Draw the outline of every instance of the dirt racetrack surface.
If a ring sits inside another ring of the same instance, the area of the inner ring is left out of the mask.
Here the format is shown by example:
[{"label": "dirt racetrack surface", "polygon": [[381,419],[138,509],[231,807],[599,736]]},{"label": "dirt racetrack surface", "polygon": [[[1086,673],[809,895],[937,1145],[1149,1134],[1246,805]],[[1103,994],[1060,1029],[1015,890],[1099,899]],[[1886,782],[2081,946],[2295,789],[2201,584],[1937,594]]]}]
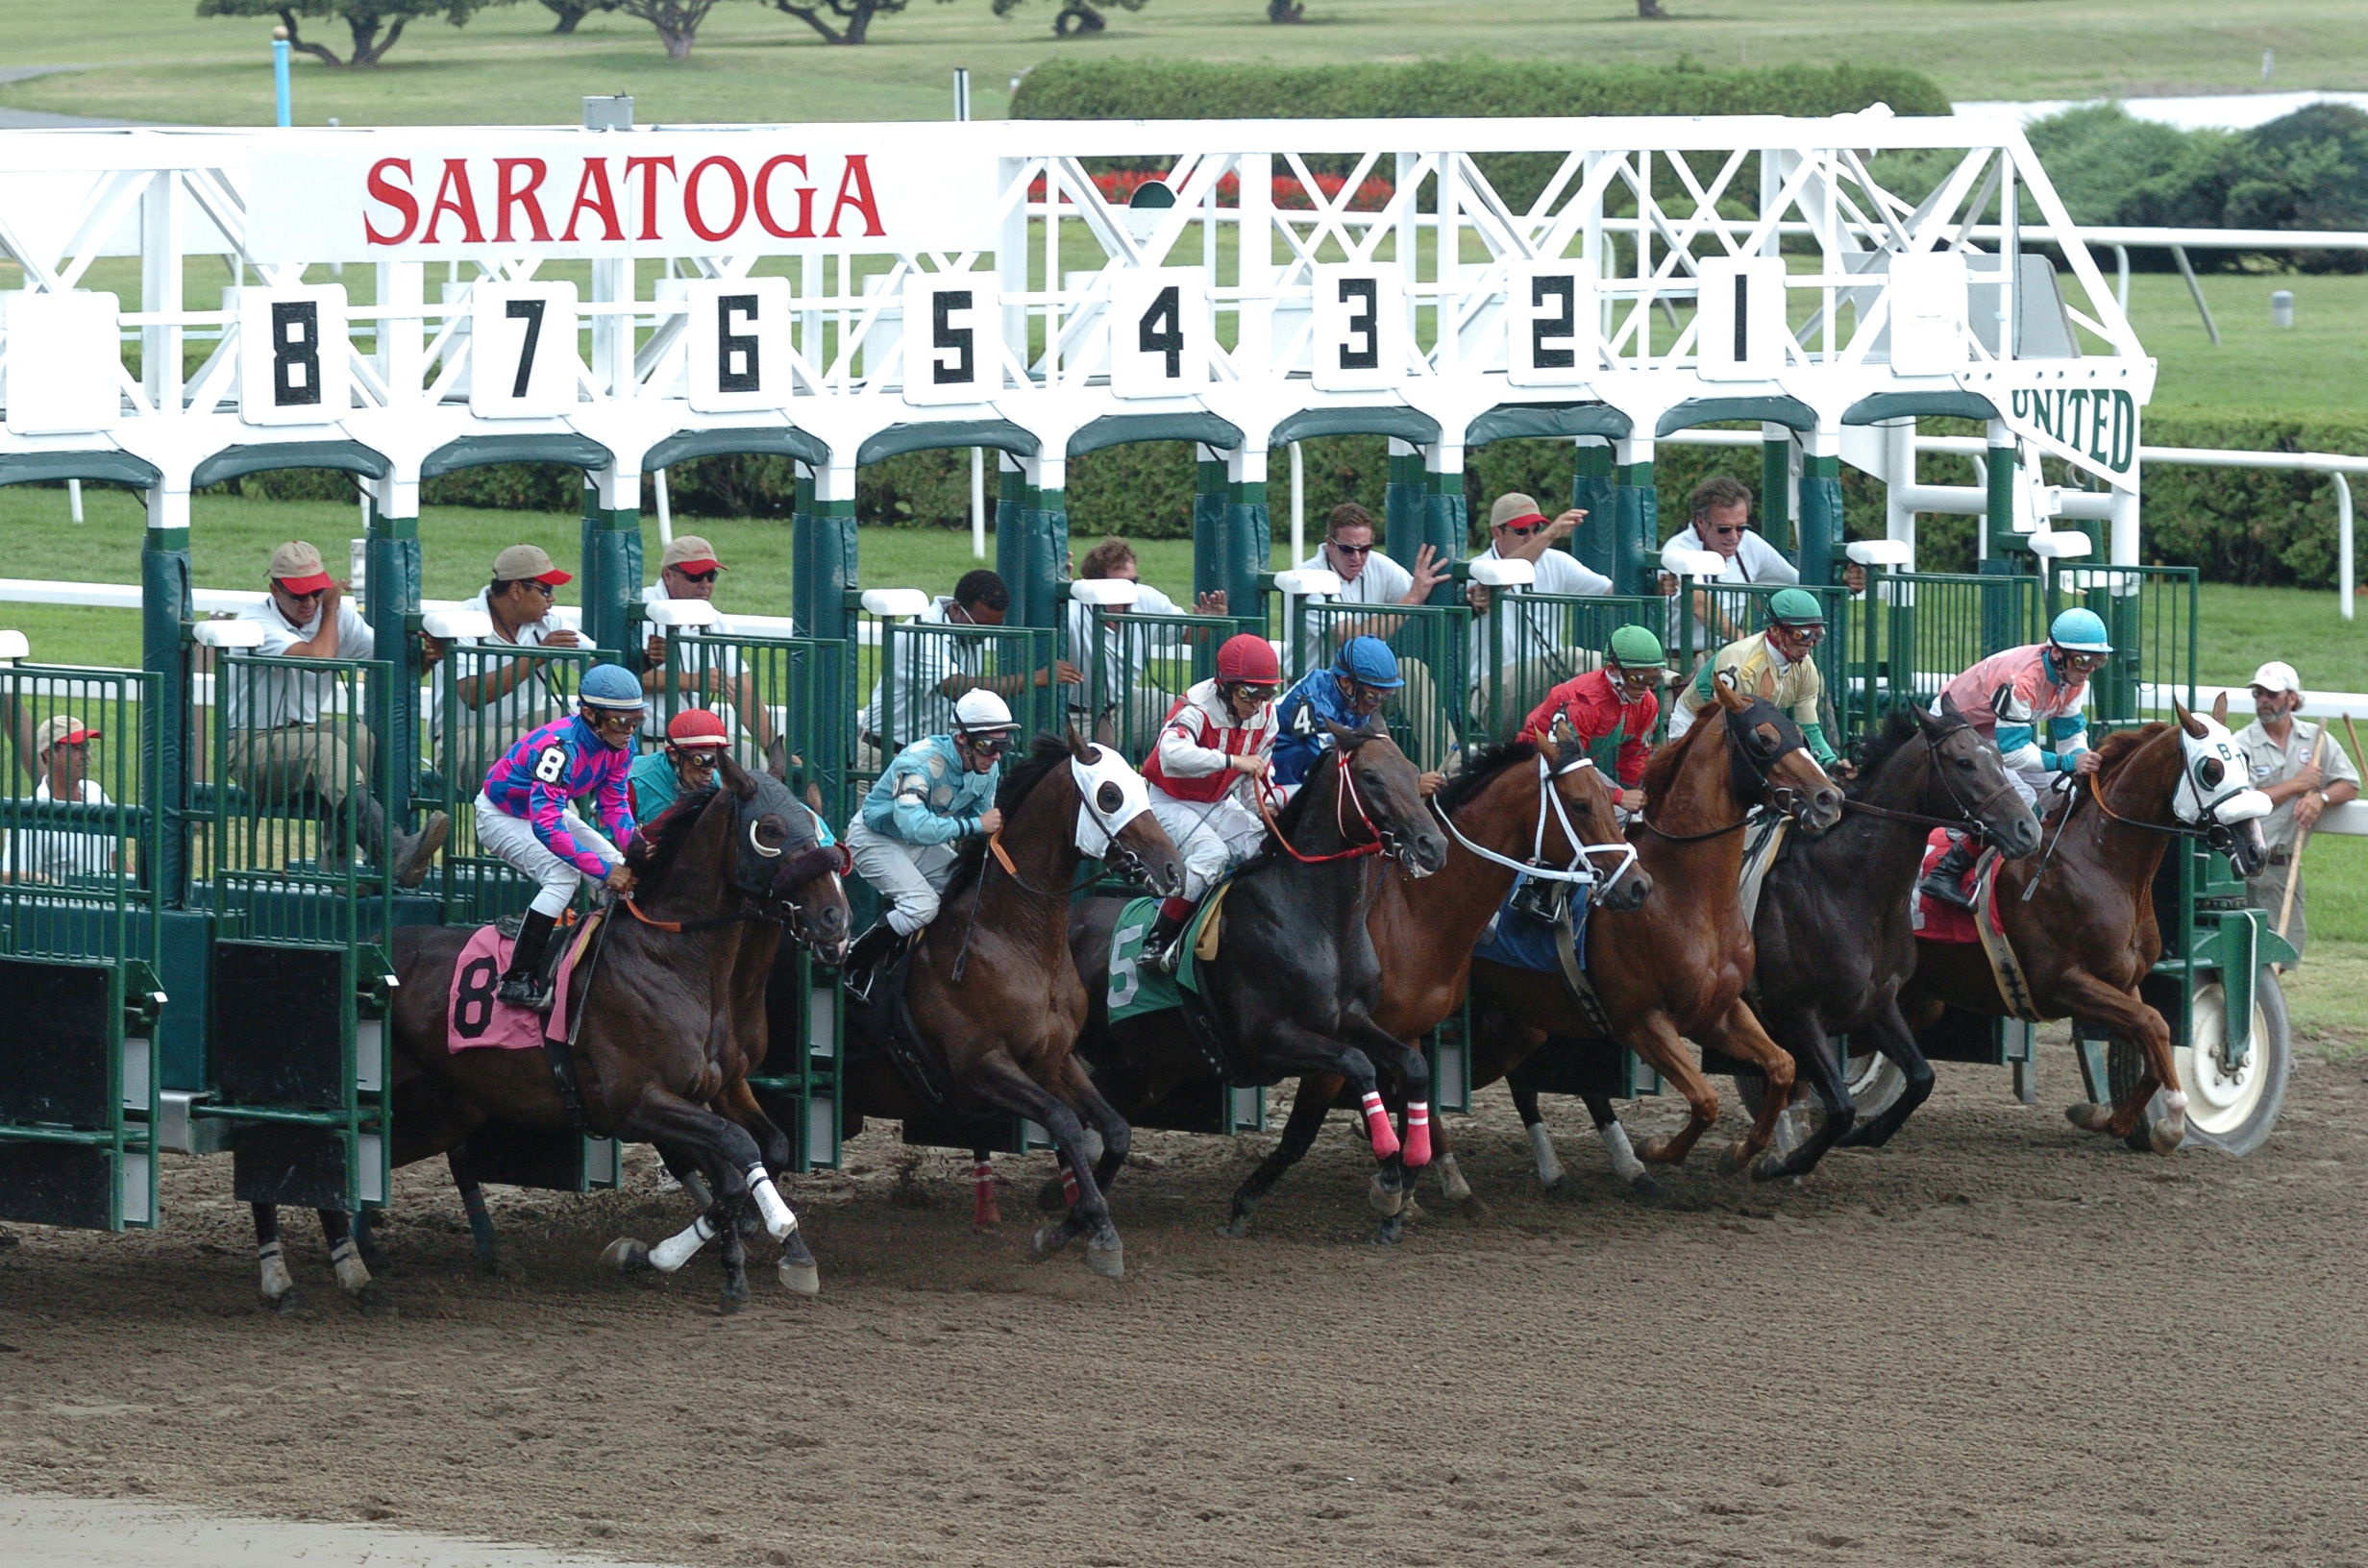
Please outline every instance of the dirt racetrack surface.
[{"label": "dirt racetrack surface", "polygon": [[[387,1237],[400,1319],[362,1319],[338,1296],[309,1215],[288,1221],[305,1313],[277,1319],[259,1305],[246,1215],[227,1203],[228,1162],[172,1162],[163,1234],[103,1237],[25,1228],[0,1249],[0,1491],[137,1497],[251,1515],[364,1521],[687,1564],[1863,1563],[2333,1564],[2368,1562],[2367,1059],[2299,1066],[2279,1137],[2255,1159],[2139,1156],[2070,1128],[2060,1114],[2078,1076],[2060,1048],[2044,1057],[2038,1108],[2016,1107],[2000,1069],[1942,1066],[1937,1096],[1888,1151],[1837,1153],[1808,1184],[1769,1190],[1716,1174],[1713,1139],[1655,1209],[1616,1186],[1577,1102],[1547,1102],[1573,1191],[1542,1196],[1502,1090],[1446,1124],[1489,1214],[1453,1213],[1426,1181],[1423,1216],[1394,1250],[1370,1246],[1366,1158],[1338,1115],[1307,1164],[1269,1199],[1248,1240],[1215,1236],[1226,1192],[1272,1142],[1144,1135],[1117,1195],[1127,1278],[1098,1280],[1076,1255],[1027,1264],[1032,1188],[1049,1161],[1004,1158],[1003,1229],[972,1234],[965,1158],[911,1155],[877,1130],[849,1149],[850,1172],[789,1185],[826,1275],[822,1298],[800,1302],[773,1286],[769,1242],[752,1248],[751,1311],[719,1317],[713,1249],[673,1279],[618,1278],[595,1262],[608,1238],[675,1231],[688,1211],[640,1154],[628,1191],[583,1199],[497,1191],[510,1272],[481,1278],[439,1163],[403,1176]],[[1673,1102],[1624,1107],[1639,1131],[1674,1124]]]}]

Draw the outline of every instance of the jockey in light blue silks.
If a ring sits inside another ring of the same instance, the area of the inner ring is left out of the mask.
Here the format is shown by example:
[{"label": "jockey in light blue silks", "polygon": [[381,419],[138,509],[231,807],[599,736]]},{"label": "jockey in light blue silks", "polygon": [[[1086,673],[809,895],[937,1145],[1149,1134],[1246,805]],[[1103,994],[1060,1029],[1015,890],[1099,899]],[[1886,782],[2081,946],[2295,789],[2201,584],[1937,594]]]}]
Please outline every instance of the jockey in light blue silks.
[{"label": "jockey in light blue silks", "polygon": [[[2094,772],[2097,760],[2089,746],[2084,714],[2088,678],[2113,652],[2102,619],[2088,609],[2075,607],[2060,612],[2052,622],[2047,642],[2010,649],[1984,659],[1949,682],[1933,705],[1936,715],[1946,700],[1971,724],[1991,734],[2017,793],[2027,805],[2036,806],[2039,790],[2060,776]],[[1920,886],[1924,895],[1962,910],[1972,906],[1961,884],[1976,861],[1973,847],[1960,832],[1950,831],[1950,847]]]}]

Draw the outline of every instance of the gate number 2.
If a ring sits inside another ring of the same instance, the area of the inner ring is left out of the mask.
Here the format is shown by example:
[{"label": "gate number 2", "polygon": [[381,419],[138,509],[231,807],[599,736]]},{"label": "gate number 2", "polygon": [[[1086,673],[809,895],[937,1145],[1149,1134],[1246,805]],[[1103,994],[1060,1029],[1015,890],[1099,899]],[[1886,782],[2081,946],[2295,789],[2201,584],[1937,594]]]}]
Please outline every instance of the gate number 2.
[{"label": "gate number 2", "polygon": [[1532,364],[1536,369],[1570,369],[1576,365],[1575,347],[1548,348],[1549,339],[1574,343],[1576,335],[1574,280],[1566,275],[1544,275],[1531,279],[1531,306],[1536,308],[1547,306],[1550,299],[1560,299],[1559,315],[1533,317]]}]

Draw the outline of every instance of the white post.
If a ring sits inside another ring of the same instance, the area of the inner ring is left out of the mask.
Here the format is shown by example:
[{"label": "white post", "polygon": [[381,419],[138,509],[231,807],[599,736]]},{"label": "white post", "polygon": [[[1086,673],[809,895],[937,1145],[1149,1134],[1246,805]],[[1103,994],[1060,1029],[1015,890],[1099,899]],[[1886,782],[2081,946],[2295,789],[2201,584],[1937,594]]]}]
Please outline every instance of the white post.
[{"label": "white post", "polygon": [[2347,477],[2339,471],[2331,474],[2336,492],[2338,510],[2338,585],[2342,617],[2347,623],[2355,619],[2355,543],[2353,500]]},{"label": "white post", "polygon": [[71,523],[80,525],[86,522],[81,482],[80,478],[68,478],[67,483]]},{"label": "white post", "polygon": [[666,471],[662,468],[652,473],[661,548],[672,544],[670,496]]},{"label": "white post", "polygon": [[[1907,544],[1912,552],[1916,537],[1916,514],[1910,496],[1916,479],[1916,420],[1910,418],[1883,428],[1886,444],[1887,510],[1886,534],[1888,539]],[[1912,553],[1906,570],[1914,571]]]},{"label": "white post", "polygon": [[985,488],[983,448],[973,448],[972,453],[971,477],[971,529],[974,559],[985,559],[987,554]]},{"label": "white post", "polygon": [[1291,563],[1295,568],[1304,557],[1304,527],[1303,456],[1300,442],[1294,441],[1290,446],[1291,520]]}]

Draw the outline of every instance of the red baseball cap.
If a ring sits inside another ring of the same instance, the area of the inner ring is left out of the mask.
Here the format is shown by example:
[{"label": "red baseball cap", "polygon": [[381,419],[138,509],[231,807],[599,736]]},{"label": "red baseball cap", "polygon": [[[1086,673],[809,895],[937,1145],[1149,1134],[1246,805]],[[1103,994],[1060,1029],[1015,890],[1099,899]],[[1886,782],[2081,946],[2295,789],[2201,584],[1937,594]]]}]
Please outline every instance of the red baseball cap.
[{"label": "red baseball cap", "polygon": [[531,580],[555,587],[572,580],[572,575],[556,567],[549,554],[538,547],[529,544],[519,544],[505,549],[495,558],[491,575],[494,581]]},{"label": "red baseball cap", "polygon": [[720,747],[728,744],[728,737],[723,720],[714,712],[702,708],[687,708],[670,719],[667,727],[668,744],[682,747]]},{"label": "red baseball cap", "polygon": [[291,541],[277,548],[270,558],[268,576],[295,594],[309,594],[327,589],[333,582],[316,547],[302,541]]}]

